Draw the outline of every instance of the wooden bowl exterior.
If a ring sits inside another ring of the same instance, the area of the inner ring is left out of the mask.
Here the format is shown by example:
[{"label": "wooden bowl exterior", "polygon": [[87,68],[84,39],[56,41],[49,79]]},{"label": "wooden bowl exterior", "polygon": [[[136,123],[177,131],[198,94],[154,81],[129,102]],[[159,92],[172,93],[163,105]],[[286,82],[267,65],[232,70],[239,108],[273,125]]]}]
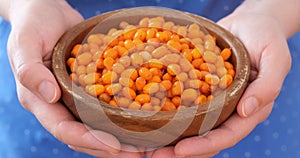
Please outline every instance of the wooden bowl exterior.
[{"label": "wooden bowl exterior", "polygon": [[[151,147],[158,147],[173,144],[183,138],[202,134],[218,126],[226,120],[234,111],[237,104],[247,85],[250,72],[249,58],[246,50],[242,43],[234,36],[229,32],[212,22],[202,17],[193,14],[162,8],[156,8],[147,7],[143,8],[137,8],[117,10],[93,17],[77,25],[65,33],[58,42],[53,52],[53,57],[52,61],[53,71],[60,86],[62,91],[62,99],[64,103],[74,115],[78,119],[90,127],[111,133],[124,143],[140,146]],[[139,15],[130,19],[137,19],[149,15],[159,16],[159,13],[167,11],[171,13],[186,15],[193,17],[204,27],[208,30],[208,32],[217,38],[217,42],[220,47],[231,47],[233,54],[232,60],[236,70],[236,75],[232,84],[226,91],[203,105],[176,111],[159,112],[155,113],[117,108],[88,95],[85,91],[73,84],[68,75],[66,65],[66,61],[70,54],[72,47],[76,44],[81,43],[89,32],[97,25],[108,17],[118,13],[126,12],[128,11],[147,12],[147,15]]]}]

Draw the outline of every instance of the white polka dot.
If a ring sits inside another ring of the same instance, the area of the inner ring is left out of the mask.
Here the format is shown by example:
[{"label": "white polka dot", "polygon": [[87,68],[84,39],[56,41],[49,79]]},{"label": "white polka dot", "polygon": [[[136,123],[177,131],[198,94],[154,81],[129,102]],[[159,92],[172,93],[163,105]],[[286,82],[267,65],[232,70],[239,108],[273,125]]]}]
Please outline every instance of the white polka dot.
[{"label": "white polka dot", "polygon": [[156,0],[156,3],[160,3],[162,1],[160,0]]},{"label": "white polka dot", "polygon": [[280,149],[282,150],[280,151],[287,151],[287,146],[286,145],[282,145]]},{"label": "white polka dot", "polygon": [[206,0],[200,0],[200,2],[204,2]]},{"label": "white polka dot", "polygon": [[229,6],[227,5],[225,5],[224,8],[225,11],[229,10]]},{"label": "white polka dot", "polygon": [[287,119],[286,116],[282,115],[280,118],[280,122],[284,123],[284,121],[285,123]]},{"label": "white polka dot", "polygon": [[223,158],[230,158],[230,157],[229,153],[224,153],[223,156]]},{"label": "white polka dot", "polygon": [[30,149],[31,152],[36,152],[37,151],[37,147],[33,146],[31,146]]},{"label": "white polka dot", "polygon": [[273,138],[276,139],[279,137],[279,133],[278,132],[274,132],[272,135]]},{"label": "white polka dot", "polygon": [[269,126],[270,122],[269,120],[265,120],[263,123],[265,126]]},{"label": "white polka dot", "polygon": [[260,142],[261,138],[259,135],[255,135],[257,136],[254,136],[254,141],[256,142]]},{"label": "white polka dot", "polygon": [[30,130],[29,129],[25,129],[24,131],[24,135],[29,135],[30,134]]},{"label": "white polka dot", "polygon": [[52,151],[53,154],[56,155],[60,152],[59,151],[57,148],[54,148]]},{"label": "white polka dot", "polygon": [[245,152],[244,156],[247,158],[250,158],[251,156],[251,152]]},{"label": "white polka dot", "polygon": [[292,133],[293,135],[293,130],[294,129],[291,128],[287,129],[287,134],[291,135]]},{"label": "white polka dot", "polygon": [[271,154],[271,150],[267,149],[266,151],[265,149],[265,154],[266,156],[270,156]]},{"label": "white polka dot", "polygon": [[37,123],[35,119],[31,119],[30,122],[31,126],[32,125],[38,124]]},{"label": "white polka dot", "polygon": [[185,0],[178,0],[178,3],[182,4],[184,1]]}]

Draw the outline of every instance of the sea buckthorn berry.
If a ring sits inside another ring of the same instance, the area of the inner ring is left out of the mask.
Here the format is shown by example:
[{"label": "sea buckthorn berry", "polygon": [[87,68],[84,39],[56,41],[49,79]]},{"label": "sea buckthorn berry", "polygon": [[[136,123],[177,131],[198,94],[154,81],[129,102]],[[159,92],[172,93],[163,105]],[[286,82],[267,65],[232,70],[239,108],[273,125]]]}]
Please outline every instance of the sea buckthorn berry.
[{"label": "sea buckthorn berry", "polygon": [[196,97],[197,99],[198,93],[195,89],[191,88],[187,89],[186,89],[182,92],[181,97],[182,101],[186,102],[184,101],[190,102],[195,100]]},{"label": "sea buckthorn berry", "polygon": [[139,23],[139,26],[143,27],[147,27],[149,22],[149,18],[148,17],[144,17],[146,18],[141,19]]},{"label": "sea buckthorn berry", "polygon": [[138,30],[133,29],[132,30],[124,31],[123,35],[124,39],[128,40],[126,39],[128,39],[132,40],[134,37],[137,31]]},{"label": "sea buckthorn berry", "polygon": [[134,67],[137,67],[143,64],[144,62],[143,57],[138,53],[133,53],[131,56],[131,62]]},{"label": "sea buckthorn berry", "polygon": [[143,87],[143,92],[146,94],[152,94],[158,92],[160,89],[160,85],[158,83],[152,82],[147,84]]},{"label": "sea buckthorn berry", "polygon": [[146,40],[148,40],[156,37],[157,29],[153,29],[155,28],[151,29],[148,29],[146,32]]},{"label": "sea buckthorn berry", "polygon": [[167,111],[176,110],[176,107],[173,102],[172,102],[168,100],[167,100],[164,105],[163,105],[161,110],[163,111]]},{"label": "sea buckthorn berry", "polygon": [[135,99],[137,94],[136,93],[133,89],[128,87],[124,87],[122,90],[122,94],[123,96],[131,99]]},{"label": "sea buckthorn berry", "polygon": [[73,48],[71,52],[71,56],[73,57],[77,57],[77,55],[81,53],[82,49],[82,45],[80,44],[76,44]]},{"label": "sea buckthorn berry", "polygon": [[120,56],[120,57],[126,54],[127,54],[128,50],[124,47],[119,45],[115,46],[114,49],[118,52],[118,56]]},{"label": "sea buckthorn berry", "polygon": [[101,78],[102,83],[105,84],[110,84],[117,80],[117,74],[114,72],[109,71],[109,72],[103,74]]},{"label": "sea buckthorn berry", "polygon": [[155,68],[162,69],[164,66],[164,64],[160,61],[157,59],[150,59],[148,62],[149,69],[150,68]]},{"label": "sea buckthorn berry", "polygon": [[121,74],[125,69],[125,67],[120,63],[114,63],[112,67],[112,71],[117,72],[115,73]]},{"label": "sea buckthorn berry", "polygon": [[231,50],[228,48],[226,48],[221,51],[221,55],[224,61],[229,59],[231,55]]},{"label": "sea buckthorn berry", "polygon": [[130,66],[131,64],[131,58],[128,56],[123,56],[119,58],[120,59],[116,61],[121,64],[126,68]]},{"label": "sea buckthorn berry", "polygon": [[141,110],[146,111],[152,111],[153,110],[153,106],[149,103],[146,103],[142,105]]},{"label": "sea buckthorn berry", "polygon": [[176,96],[171,99],[171,100],[173,104],[177,107],[179,107],[179,106],[181,103],[181,97],[177,96]]},{"label": "sea buckthorn berry", "polygon": [[132,68],[130,68],[125,70],[121,73],[121,77],[128,78],[130,78],[132,80],[136,80],[137,76],[138,78],[138,73],[136,69]]},{"label": "sea buckthorn berry", "polygon": [[197,97],[195,101],[196,106],[197,105],[200,105],[206,102],[207,101],[207,97],[205,95],[201,95]]},{"label": "sea buckthorn berry", "polygon": [[134,84],[133,80],[129,79],[131,78],[121,77],[119,78],[119,82],[122,86],[127,87],[133,88],[132,87],[134,86]]},{"label": "sea buckthorn berry", "polygon": [[179,26],[177,32],[178,34],[184,37],[188,36],[187,35],[187,28],[183,26]]},{"label": "sea buckthorn berry", "polygon": [[108,69],[108,70],[112,70],[112,67],[115,62],[115,61],[112,57],[108,57],[104,59],[103,62],[104,67]]},{"label": "sea buckthorn berry", "polygon": [[84,83],[87,85],[95,83],[97,83],[100,77],[100,74],[98,73],[92,72],[94,73],[90,73],[86,75],[83,79],[84,79]]},{"label": "sea buckthorn berry", "polygon": [[122,87],[119,83],[116,83],[108,85],[105,89],[105,92],[111,96],[115,95],[113,94],[118,94],[120,91]]},{"label": "sea buckthorn berry", "polygon": [[213,63],[216,62],[217,58],[216,54],[210,51],[205,51],[204,54],[203,58],[204,60],[205,61],[209,63]]},{"label": "sea buckthorn berry", "polygon": [[103,93],[99,95],[98,99],[107,103],[111,100],[111,96],[106,93]]},{"label": "sea buckthorn berry", "polygon": [[172,86],[172,82],[169,80],[163,80],[163,82],[162,80],[160,84],[162,88],[161,89],[162,91],[166,91],[169,90]]},{"label": "sea buckthorn berry", "polygon": [[183,88],[184,88],[182,83],[179,81],[177,81],[173,83],[171,90],[173,96],[180,95],[181,95]]},{"label": "sea buckthorn berry", "polygon": [[143,90],[143,89],[146,84],[146,79],[142,77],[138,77],[135,82],[135,85],[136,89],[140,91]]},{"label": "sea buckthorn berry", "polygon": [[227,75],[222,76],[219,83],[219,87],[223,89],[227,88],[232,82],[233,81],[233,77],[231,75],[225,74]]},{"label": "sea buckthorn berry", "polygon": [[104,53],[104,58],[110,57],[114,59],[116,59],[118,57],[118,53],[115,49],[111,48],[107,49]]},{"label": "sea buckthorn berry", "polygon": [[86,67],[82,65],[80,65],[79,67],[78,65],[76,72],[78,75],[85,74],[86,74]]},{"label": "sea buckthorn berry", "polygon": [[153,49],[152,56],[157,59],[158,59],[164,56],[164,55],[169,54],[169,50],[164,46],[161,46],[159,47],[154,50]]},{"label": "sea buckthorn berry", "polygon": [[85,53],[78,55],[77,59],[77,63],[80,65],[85,65],[89,64],[92,60],[92,54],[91,53],[85,52]]},{"label": "sea buckthorn berry", "polygon": [[200,88],[200,92],[206,94],[210,93],[209,92],[210,87],[208,83],[204,82],[202,82],[202,84]]},{"label": "sea buckthorn berry", "polygon": [[138,70],[139,76],[143,77],[145,80],[150,80],[152,78],[152,74],[148,68],[143,67]]},{"label": "sea buckthorn berry", "polygon": [[167,71],[169,74],[174,76],[180,73],[181,71],[181,69],[179,65],[177,64],[171,64],[167,66]]},{"label": "sea buckthorn berry", "polygon": [[148,103],[150,102],[151,98],[149,94],[140,94],[136,96],[135,101],[141,104]]},{"label": "sea buckthorn berry", "polygon": [[158,68],[153,67],[148,70],[152,73],[152,76],[156,76],[161,77],[163,76],[163,72],[162,69],[158,69]]},{"label": "sea buckthorn berry", "polygon": [[217,75],[207,74],[205,77],[205,82],[211,85],[218,85],[220,80],[218,76]]},{"label": "sea buckthorn berry", "polygon": [[129,103],[128,109],[137,110],[141,109],[141,104],[135,101],[133,102],[130,104]]},{"label": "sea buckthorn berry", "polygon": [[187,73],[183,72],[180,73],[176,75],[177,80],[182,81],[180,82],[185,82],[189,77]]},{"label": "sea buckthorn berry", "polygon": [[105,90],[104,86],[99,84],[94,84],[96,85],[90,85],[86,86],[86,90],[90,95],[97,96],[102,95],[100,94],[104,93]]},{"label": "sea buckthorn berry", "polygon": [[197,79],[192,79],[194,80],[189,80],[188,82],[188,86],[191,88],[197,89],[201,87],[202,85],[202,81]]},{"label": "sea buckthorn berry", "polygon": [[113,106],[118,107],[118,106],[117,102],[113,99],[109,101],[109,104]]},{"label": "sea buckthorn berry", "polygon": [[172,30],[175,25],[174,22],[168,21],[169,22],[165,22],[163,25],[163,28],[166,30]]},{"label": "sea buckthorn berry", "polygon": [[132,49],[135,45],[134,44],[132,40],[128,39],[124,41],[124,47],[128,50]]},{"label": "sea buckthorn berry", "polygon": [[193,59],[197,59],[202,57],[201,53],[198,48],[194,48],[191,52]]},{"label": "sea buckthorn berry", "polygon": [[176,41],[171,39],[171,40],[168,41],[167,44],[169,47],[173,48],[177,51],[180,51],[182,48],[180,43]]},{"label": "sea buckthorn berry", "polygon": [[119,107],[126,108],[132,103],[132,100],[124,97],[119,97],[121,98],[117,98],[116,101]]},{"label": "sea buckthorn berry", "polygon": [[160,31],[156,33],[156,37],[159,41],[163,43],[167,42],[170,38],[169,34],[167,32],[163,31]]},{"label": "sea buckthorn berry", "polygon": [[147,33],[146,33],[144,29],[141,29],[137,30],[137,31],[134,36],[133,39],[141,39],[139,40],[144,41],[146,38]]},{"label": "sea buckthorn berry", "polygon": [[193,105],[200,105],[212,99],[214,92],[226,89],[232,84],[235,73],[235,67],[230,59],[232,55],[231,48],[226,48],[220,49],[216,42],[216,38],[209,34],[204,34],[199,25],[195,23],[188,26],[184,26],[178,25],[171,21],[165,21],[163,17],[157,17],[151,18],[145,17],[139,21],[139,25],[132,25],[125,21],[119,22],[119,28],[112,28],[105,34],[100,33],[92,34],[87,37],[87,43],[77,44],[70,50],[70,57],[65,61],[69,69],[69,76],[75,84],[82,88],[89,94],[101,100],[114,106],[136,110],[155,111],[166,111],[186,108]]}]

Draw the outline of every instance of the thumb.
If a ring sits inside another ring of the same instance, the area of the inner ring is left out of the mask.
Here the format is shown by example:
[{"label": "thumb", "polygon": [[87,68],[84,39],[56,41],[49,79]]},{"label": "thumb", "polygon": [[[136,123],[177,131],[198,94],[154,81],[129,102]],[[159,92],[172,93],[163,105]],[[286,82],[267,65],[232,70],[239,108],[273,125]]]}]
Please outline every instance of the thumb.
[{"label": "thumb", "polygon": [[49,69],[43,64],[47,62],[52,58],[46,59],[42,57],[50,53],[43,52],[42,42],[36,43],[37,40],[32,40],[35,39],[33,34],[33,36],[13,36],[15,35],[12,31],[11,36],[8,45],[8,51],[10,60],[15,77],[21,84],[34,94],[43,100],[49,103],[53,103],[57,102],[61,94],[60,89],[53,75]]},{"label": "thumb", "polygon": [[274,101],[279,94],[283,83],[287,74],[290,69],[291,65],[291,59],[288,47],[286,42],[283,37],[282,40],[275,40],[271,43],[266,46],[262,51],[260,59],[256,61],[259,65],[255,66],[258,70],[258,74],[255,80],[249,84],[239,103],[237,107],[237,111],[240,116],[245,117],[250,116],[254,112],[261,108],[260,107],[268,104]]}]

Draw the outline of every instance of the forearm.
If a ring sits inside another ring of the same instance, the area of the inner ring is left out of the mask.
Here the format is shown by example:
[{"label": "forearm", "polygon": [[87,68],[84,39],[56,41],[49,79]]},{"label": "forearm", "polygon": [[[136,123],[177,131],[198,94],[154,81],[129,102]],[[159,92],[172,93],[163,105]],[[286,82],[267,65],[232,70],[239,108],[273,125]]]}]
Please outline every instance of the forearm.
[{"label": "forearm", "polygon": [[300,30],[300,0],[246,0],[241,6],[236,9],[235,13],[251,13],[261,15],[270,16],[274,18],[278,21],[281,26],[283,31],[287,38],[291,36]]}]

